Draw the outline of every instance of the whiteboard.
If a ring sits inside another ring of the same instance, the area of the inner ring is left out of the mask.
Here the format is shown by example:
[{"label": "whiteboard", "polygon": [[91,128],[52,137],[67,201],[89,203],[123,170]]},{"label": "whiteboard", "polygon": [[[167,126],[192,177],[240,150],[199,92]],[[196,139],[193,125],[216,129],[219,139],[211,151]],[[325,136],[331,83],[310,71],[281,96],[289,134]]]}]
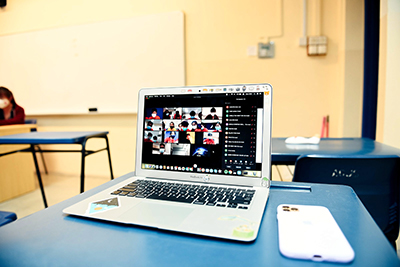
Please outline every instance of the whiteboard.
[{"label": "whiteboard", "polygon": [[143,16],[111,21],[2,36],[0,36],[0,85],[9,88],[13,93],[18,104],[24,108],[27,115],[56,114],[89,114],[89,108],[97,108],[99,113],[137,113],[137,98],[138,90],[143,87],[176,86],[185,85],[184,35],[184,16],[182,12],[176,11],[167,13]]}]

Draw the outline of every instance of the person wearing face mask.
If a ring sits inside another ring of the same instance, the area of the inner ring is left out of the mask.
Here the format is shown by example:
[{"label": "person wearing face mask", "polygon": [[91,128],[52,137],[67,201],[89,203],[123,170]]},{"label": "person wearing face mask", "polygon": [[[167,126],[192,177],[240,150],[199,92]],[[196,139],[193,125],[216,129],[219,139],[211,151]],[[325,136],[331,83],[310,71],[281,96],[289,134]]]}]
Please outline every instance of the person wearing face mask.
[{"label": "person wearing face mask", "polygon": [[156,109],[152,109],[152,113],[151,116],[146,118],[147,119],[160,119],[160,118],[157,114],[157,110]]},{"label": "person wearing face mask", "polygon": [[146,128],[144,129],[148,130],[153,131],[153,127],[152,129],[153,125],[153,122],[152,121],[148,121],[147,124]]},{"label": "person wearing face mask", "polygon": [[206,126],[205,126],[202,122],[200,126],[201,132],[208,132],[208,130]]},{"label": "person wearing face mask", "polygon": [[194,111],[192,111],[188,114],[190,114],[190,118],[193,119],[197,118],[196,117],[195,114],[196,116],[196,112]]},{"label": "person wearing face mask", "polygon": [[172,131],[167,138],[165,138],[164,142],[167,143],[177,143],[176,135],[175,132]]},{"label": "person wearing face mask", "polygon": [[222,131],[221,128],[220,122],[217,122],[214,128],[215,129],[214,132],[221,132]]},{"label": "person wearing face mask", "polygon": [[174,122],[170,122],[170,127],[166,130],[169,131],[177,131],[177,128],[176,130]]},{"label": "person wearing face mask", "polygon": [[159,152],[161,156],[162,155],[163,155],[165,151],[165,144],[160,144]]},{"label": "person wearing face mask", "polygon": [[23,108],[16,104],[15,100],[11,91],[8,89],[4,87],[0,87],[0,125],[25,124],[25,113]]},{"label": "person wearing face mask", "polygon": [[191,126],[191,131],[196,131],[197,127],[197,125],[198,125],[196,121],[192,121]]},{"label": "person wearing face mask", "polygon": [[144,139],[144,142],[148,142],[153,143],[152,136],[153,138],[153,134],[149,132],[147,135],[147,138]]},{"label": "person wearing face mask", "polygon": [[170,111],[167,109],[166,109],[163,114],[163,119],[171,119],[171,115],[172,115]]},{"label": "person wearing face mask", "polygon": [[190,129],[188,129],[189,124],[188,123],[187,121],[184,121],[180,124],[182,124],[181,131],[190,131]]}]

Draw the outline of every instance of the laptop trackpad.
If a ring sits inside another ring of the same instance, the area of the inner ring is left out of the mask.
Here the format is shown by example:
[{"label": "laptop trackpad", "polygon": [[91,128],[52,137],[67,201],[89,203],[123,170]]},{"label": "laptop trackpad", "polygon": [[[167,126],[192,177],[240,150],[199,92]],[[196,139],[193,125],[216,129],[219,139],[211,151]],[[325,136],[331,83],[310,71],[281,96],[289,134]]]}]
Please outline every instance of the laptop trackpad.
[{"label": "laptop trackpad", "polygon": [[141,202],[124,213],[118,218],[124,221],[129,222],[134,224],[138,224],[156,227],[165,228],[175,227],[180,225],[185,219],[194,209],[190,207],[183,207],[172,205],[166,205],[161,203],[157,203]]}]

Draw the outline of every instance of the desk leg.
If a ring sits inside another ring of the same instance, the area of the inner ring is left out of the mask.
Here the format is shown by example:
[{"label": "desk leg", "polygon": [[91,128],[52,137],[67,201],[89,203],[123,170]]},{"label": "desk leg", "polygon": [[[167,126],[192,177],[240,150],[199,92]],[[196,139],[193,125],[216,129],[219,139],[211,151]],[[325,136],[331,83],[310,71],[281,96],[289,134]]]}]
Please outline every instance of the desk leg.
[{"label": "desk leg", "polygon": [[111,176],[111,180],[113,180],[114,179],[112,165],[110,152],[109,145],[108,137],[106,135],[105,138],[106,142],[108,157],[110,170]]},{"label": "desk leg", "polygon": [[81,152],[82,156],[81,163],[81,178],[80,193],[82,193],[84,192],[84,188],[85,170],[85,165],[86,149],[86,145],[87,139],[85,139],[82,144],[82,148]]},{"label": "desk leg", "polygon": [[36,170],[36,172],[39,184],[41,191],[42,196],[45,208],[47,208],[48,207],[46,198],[42,181],[39,167],[36,155],[35,146],[33,145],[31,145],[31,150],[33,157]]}]

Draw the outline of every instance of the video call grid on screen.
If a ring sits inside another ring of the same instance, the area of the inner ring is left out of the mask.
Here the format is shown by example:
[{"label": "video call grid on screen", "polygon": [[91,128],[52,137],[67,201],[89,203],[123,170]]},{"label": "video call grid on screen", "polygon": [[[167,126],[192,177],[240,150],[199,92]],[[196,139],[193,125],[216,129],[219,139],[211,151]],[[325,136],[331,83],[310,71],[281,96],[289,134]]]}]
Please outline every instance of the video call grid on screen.
[{"label": "video call grid on screen", "polygon": [[180,171],[203,172],[225,175],[235,175],[253,177],[261,177],[261,153],[256,148],[260,149],[262,140],[263,92],[255,92],[253,93],[231,93],[211,94],[203,93],[199,94],[151,95],[145,96],[144,127],[142,157],[142,168],[172,171]]}]

